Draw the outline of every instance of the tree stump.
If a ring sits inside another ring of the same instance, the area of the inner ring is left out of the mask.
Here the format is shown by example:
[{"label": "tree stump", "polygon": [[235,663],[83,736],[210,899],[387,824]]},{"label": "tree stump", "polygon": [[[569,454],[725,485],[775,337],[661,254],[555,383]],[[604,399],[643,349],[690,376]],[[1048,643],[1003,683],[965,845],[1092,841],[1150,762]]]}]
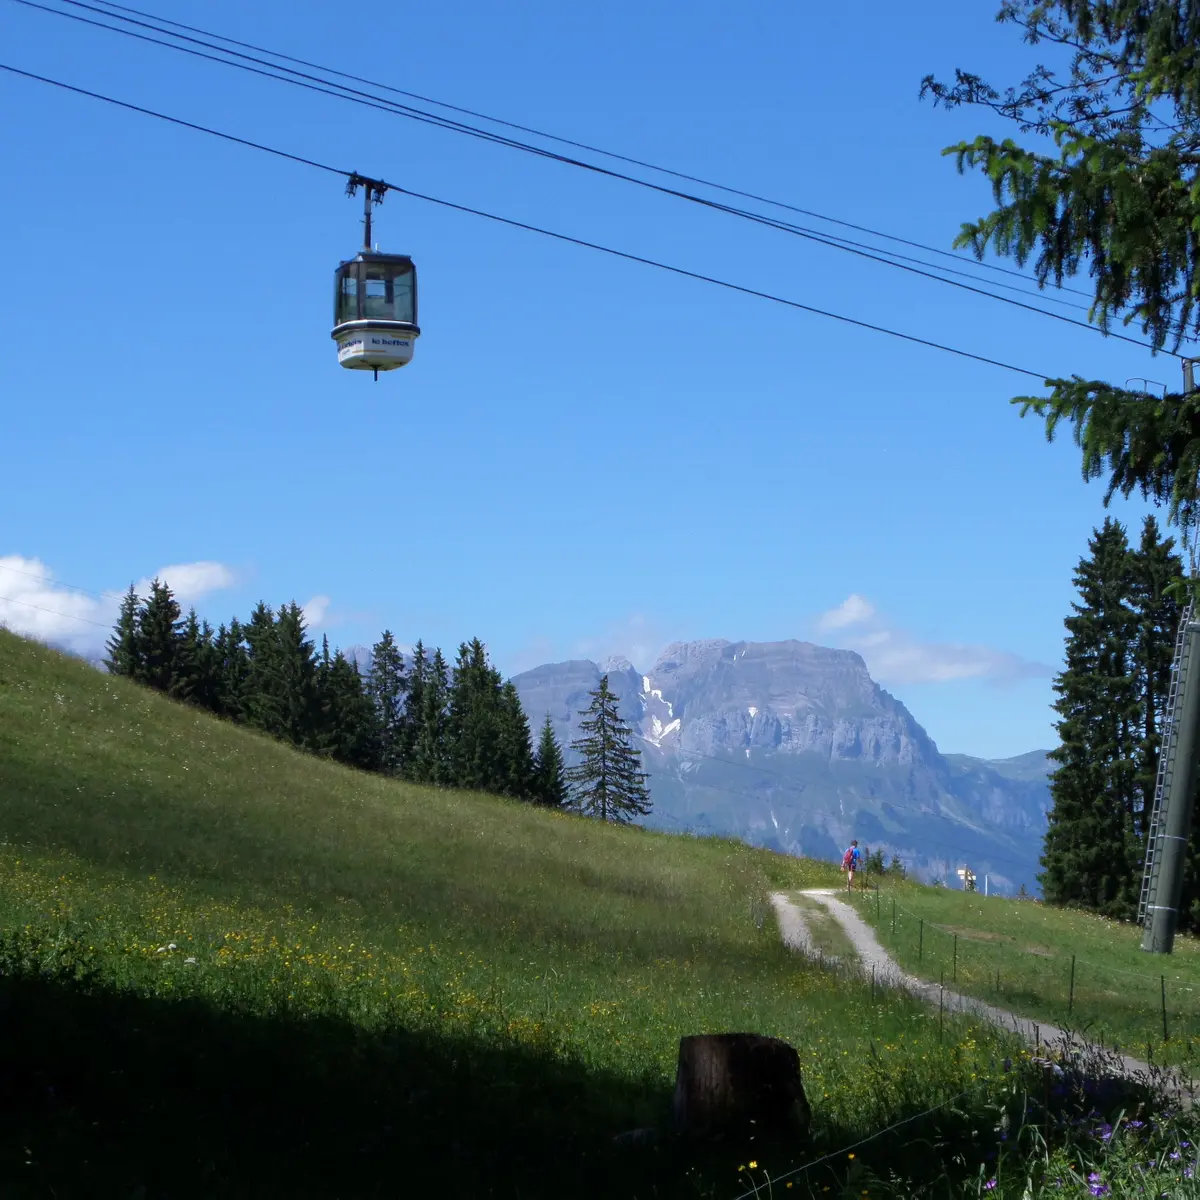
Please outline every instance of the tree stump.
[{"label": "tree stump", "polygon": [[747,1033],[692,1035],[681,1039],[674,1096],[674,1120],[677,1131],[688,1136],[708,1136],[753,1125],[757,1131],[801,1135],[807,1132],[812,1115],[803,1089],[797,1051],[783,1040]]}]

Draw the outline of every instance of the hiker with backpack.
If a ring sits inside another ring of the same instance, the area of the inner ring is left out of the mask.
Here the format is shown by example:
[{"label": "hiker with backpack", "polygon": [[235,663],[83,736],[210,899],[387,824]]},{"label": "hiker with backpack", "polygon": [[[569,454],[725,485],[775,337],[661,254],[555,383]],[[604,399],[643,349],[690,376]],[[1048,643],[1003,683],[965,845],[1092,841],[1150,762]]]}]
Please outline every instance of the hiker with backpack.
[{"label": "hiker with backpack", "polygon": [[845,852],[842,862],[842,868],[847,874],[847,883],[848,891],[852,891],[854,875],[858,867],[861,856],[856,839],[851,841],[850,847]]}]

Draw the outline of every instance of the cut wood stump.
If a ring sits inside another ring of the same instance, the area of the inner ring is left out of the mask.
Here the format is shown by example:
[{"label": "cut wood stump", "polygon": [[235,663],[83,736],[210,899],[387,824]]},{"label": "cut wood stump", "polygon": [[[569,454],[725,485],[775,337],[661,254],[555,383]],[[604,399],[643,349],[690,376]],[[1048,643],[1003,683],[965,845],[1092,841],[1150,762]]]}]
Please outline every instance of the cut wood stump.
[{"label": "cut wood stump", "polygon": [[758,1132],[802,1135],[807,1132],[812,1115],[802,1085],[798,1054],[794,1048],[780,1039],[745,1033],[691,1035],[680,1040],[673,1110],[676,1131],[689,1136],[707,1136],[752,1125]]}]

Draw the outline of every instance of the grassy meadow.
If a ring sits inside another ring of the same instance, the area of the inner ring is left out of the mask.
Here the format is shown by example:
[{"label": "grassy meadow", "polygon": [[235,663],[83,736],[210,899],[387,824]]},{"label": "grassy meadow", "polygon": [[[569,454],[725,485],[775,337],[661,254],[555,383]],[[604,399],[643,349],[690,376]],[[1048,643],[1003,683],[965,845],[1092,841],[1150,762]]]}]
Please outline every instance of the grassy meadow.
[{"label": "grassy meadow", "polygon": [[[884,878],[879,892],[855,892],[856,905],[889,952],[911,973],[935,981],[944,977],[947,985],[1034,1019],[1069,1028],[1143,1059],[1196,1066],[1200,1060],[1200,941],[1190,936],[1178,936],[1171,956],[1149,955],[1140,950],[1141,928],[1077,911],[949,888],[935,888]],[[1167,1038],[1163,1036],[1164,995]],[[1075,961],[1072,992],[1072,955]]]},{"label": "grassy meadow", "polygon": [[[768,1178],[999,1076],[1010,1042],[961,1021],[945,1028],[902,995],[872,998],[864,985],[826,973],[781,947],[768,893],[835,882],[837,869],[724,842],[653,834],[476,795],[414,787],[326,764],[0,631],[0,1021],[0,1191],[6,1196],[402,1196],[416,1189],[446,1196],[737,1196],[750,1178]],[[798,1049],[815,1117],[807,1145],[614,1145],[614,1136],[638,1128],[666,1129],[679,1037],[690,1033],[739,1030],[782,1036]],[[963,1172],[965,1153],[983,1155],[991,1130],[959,1105],[924,1120],[920,1128],[944,1146],[955,1128],[955,1154],[913,1149],[913,1127],[797,1177],[800,1194],[857,1194],[873,1169],[937,1182]]]},{"label": "grassy meadow", "polygon": [[[1185,1171],[1196,1130],[1136,1109],[1138,1088],[1103,1098],[1032,1068],[1029,1053],[989,1027],[939,1018],[902,995],[871,989],[844,967],[828,971],[782,948],[768,894],[837,883],[837,868],[729,843],[624,829],[483,796],[409,786],[316,760],[0,631],[0,1195],[7,1197],[627,1197],[915,1197],[1095,1195],[1096,1179],[1148,1179],[1193,1197]],[[810,1139],[790,1144],[744,1134],[702,1146],[668,1136],[678,1038],[690,1033],[743,1030],[778,1035],[798,1049],[814,1119]],[[966,910],[929,912],[1023,944],[1045,914],[1032,905],[1007,905],[990,931]],[[813,940],[832,958],[847,954],[840,931],[806,903]],[[905,887],[900,905],[961,905],[963,897]],[[649,1140],[619,1135],[655,1129]]]}]

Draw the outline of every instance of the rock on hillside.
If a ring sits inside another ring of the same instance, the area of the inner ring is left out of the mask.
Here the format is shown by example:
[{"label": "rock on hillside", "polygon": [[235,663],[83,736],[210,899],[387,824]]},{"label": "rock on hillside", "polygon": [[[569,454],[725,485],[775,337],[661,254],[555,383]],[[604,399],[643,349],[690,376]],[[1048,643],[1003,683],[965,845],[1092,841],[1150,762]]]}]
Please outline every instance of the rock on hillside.
[{"label": "rock on hillside", "polygon": [[623,659],[547,664],[513,679],[534,727],[548,714],[565,748],[577,734],[579,714],[604,672],[642,749],[655,807],[647,825],[730,835],[788,852],[835,859],[850,837],[898,855],[922,876],[952,879],[955,868],[966,863],[1000,889],[1034,886],[1048,797],[1044,772],[1038,777],[1036,755],[1002,764],[942,755],[905,706],[873,682],[860,655],[797,641],[760,643],[707,640],[670,645],[644,675]]}]

